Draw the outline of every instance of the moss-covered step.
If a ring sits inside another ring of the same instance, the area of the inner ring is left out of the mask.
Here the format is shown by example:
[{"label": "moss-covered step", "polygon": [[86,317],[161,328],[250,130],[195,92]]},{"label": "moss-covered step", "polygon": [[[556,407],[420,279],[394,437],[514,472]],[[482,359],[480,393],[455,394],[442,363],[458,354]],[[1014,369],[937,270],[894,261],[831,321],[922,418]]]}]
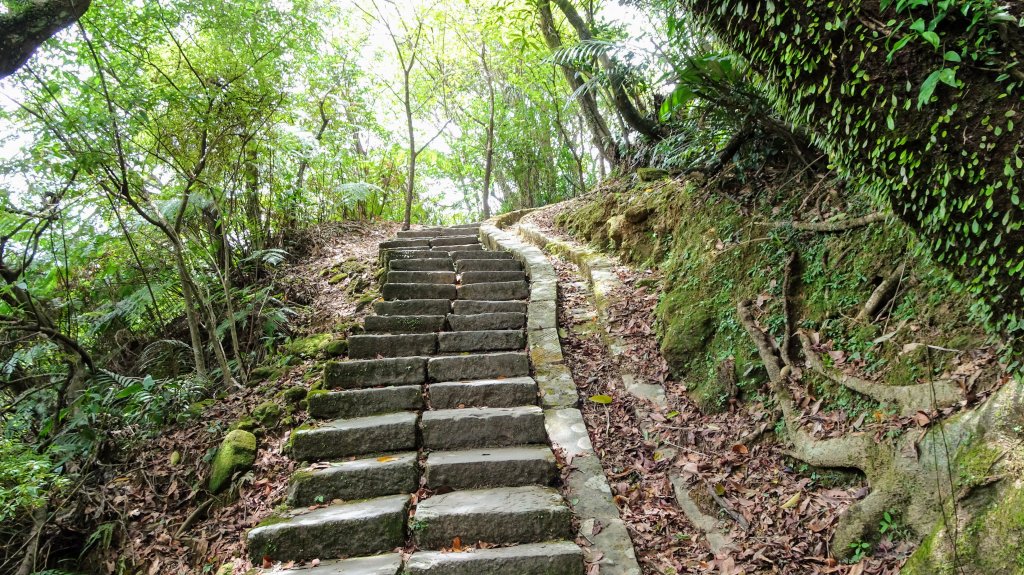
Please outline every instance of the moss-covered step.
[{"label": "moss-covered step", "polygon": [[[491,283],[500,282],[525,281],[527,278],[525,272],[521,271],[466,271],[461,274],[460,280],[462,284]],[[465,260],[468,261],[482,261],[480,260]],[[505,261],[503,260],[490,260],[493,261]]]},{"label": "moss-covered step", "polygon": [[466,331],[448,332],[437,334],[438,351],[442,353],[480,352],[495,351],[509,351],[522,350],[526,343],[525,333],[521,330],[491,330],[489,331]]},{"label": "moss-covered step", "polygon": [[456,286],[451,284],[407,283],[387,283],[382,288],[382,295],[385,300],[435,299],[456,299],[457,295]]},{"label": "moss-covered step", "polygon": [[336,391],[318,390],[310,393],[307,400],[309,414],[316,418],[350,418],[370,416],[402,411],[423,409],[423,388],[417,385]]},{"label": "moss-covered step", "polygon": [[459,315],[471,315],[489,313],[527,313],[527,309],[528,303],[524,301],[495,301],[473,300],[458,300],[451,303],[452,312]]},{"label": "moss-covered step", "polygon": [[403,564],[401,555],[396,553],[390,554],[320,562],[318,566],[305,568],[300,571],[282,568],[269,571],[263,571],[264,575],[295,575],[299,573],[303,575],[401,575]]},{"label": "moss-covered step", "polygon": [[380,316],[431,316],[446,315],[452,311],[452,302],[448,299],[408,299],[410,300],[380,301],[374,303],[374,312]]},{"label": "moss-covered step", "polygon": [[387,552],[405,545],[405,529],[410,499],[410,495],[396,495],[348,503],[337,504],[311,511],[295,511],[266,521],[248,532],[247,537],[249,555],[256,564],[262,563],[264,557],[274,561],[300,561],[334,559],[349,556],[367,555]]},{"label": "moss-covered step", "polygon": [[292,458],[301,461],[323,460],[378,453],[395,452],[415,449],[418,413],[400,412],[374,416],[334,420],[315,427],[301,427],[293,431],[290,442]]},{"label": "moss-covered step", "polygon": [[517,312],[492,312],[490,313],[468,314],[449,314],[447,319],[449,327],[455,331],[513,330],[524,329],[526,322],[526,314]]},{"label": "moss-covered step", "polygon": [[386,278],[387,283],[421,283],[444,284],[454,284],[456,280],[456,275],[454,271],[388,271]]},{"label": "moss-covered step", "polygon": [[467,284],[458,286],[457,291],[457,299],[464,300],[483,300],[492,301],[515,300],[524,300],[530,297],[529,284],[525,281],[504,281],[500,282],[491,282]]},{"label": "moss-covered step", "polygon": [[515,377],[502,379],[490,379],[460,382],[446,382],[430,384],[429,388],[430,404],[433,409],[453,409],[463,407],[512,407],[537,404],[538,394],[538,384],[530,377]]},{"label": "moss-covered step", "polygon": [[523,267],[522,263],[518,261],[510,259],[464,259],[456,262],[456,269],[459,273],[476,272],[509,271],[509,272],[522,271]]},{"label": "moss-covered step", "polygon": [[330,389],[356,389],[392,385],[405,385],[420,384],[426,381],[427,357],[410,357],[408,358],[393,358],[328,362],[325,367],[324,380],[325,386]]},{"label": "moss-covered step", "polygon": [[502,447],[533,444],[545,444],[547,440],[543,411],[539,406],[531,405],[505,408],[473,408],[432,410],[423,413],[420,424],[423,447],[427,449],[442,450],[490,447]]},{"label": "moss-covered step", "polygon": [[456,491],[431,497],[420,501],[411,525],[414,542],[420,549],[439,549],[449,546],[456,537],[464,541],[482,541],[500,545],[532,543],[572,538],[571,514],[558,490],[543,487],[527,486],[519,487]]},{"label": "moss-covered step", "polygon": [[479,225],[468,227],[455,227],[433,228],[417,230],[404,230],[397,233],[397,238],[427,238],[450,237],[472,235],[475,237],[479,230]]},{"label": "moss-covered step", "polygon": [[479,239],[477,235],[459,235],[457,236],[451,236],[437,237],[430,240],[430,244],[432,248],[451,246],[461,246],[457,249],[462,249],[462,246],[475,244],[479,244]]},{"label": "moss-covered step", "polygon": [[446,315],[374,315],[365,318],[364,326],[367,333],[379,334],[384,333],[398,334],[431,333],[442,331],[446,323]]},{"label": "moss-covered step", "polygon": [[479,259],[484,259],[509,260],[513,259],[511,254],[507,252],[480,250],[468,250],[461,246],[460,249],[450,252],[450,258],[457,262],[462,260]]},{"label": "moss-covered step", "polygon": [[472,489],[534,485],[548,486],[554,484],[559,475],[554,455],[547,445],[528,446],[447,451],[436,451],[428,455],[425,468],[426,487],[435,490],[440,488],[463,489]]},{"label": "moss-covered step", "polygon": [[427,373],[429,380],[437,382],[474,380],[507,377],[519,377],[529,375],[529,360],[526,354],[521,352],[506,352],[502,353],[477,354],[460,356],[451,356],[428,358]]},{"label": "moss-covered step", "polygon": [[391,259],[388,265],[389,271],[451,271],[455,268],[451,258],[428,258],[426,259]]},{"label": "moss-covered step", "polygon": [[568,541],[559,541],[515,546],[502,548],[481,549],[468,553],[456,553],[432,551],[419,551],[408,560],[404,574],[412,575],[584,575],[585,569],[582,550],[575,543]]},{"label": "moss-covered step", "polygon": [[378,357],[390,358],[432,355],[437,352],[437,335],[432,333],[420,334],[383,335],[378,334],[366,335],[354,335],[349,337],[349,357],[353,359],[368,359]]},{"label": "moss-covered step", "polygon": [[325,467],[305,468],[294,473],[289,483],[288,504],[294,507],[304,507],[336,500],[352,500],[415,492],[419,486],[416,452],[409,452],[377,457],[330,463]]}]

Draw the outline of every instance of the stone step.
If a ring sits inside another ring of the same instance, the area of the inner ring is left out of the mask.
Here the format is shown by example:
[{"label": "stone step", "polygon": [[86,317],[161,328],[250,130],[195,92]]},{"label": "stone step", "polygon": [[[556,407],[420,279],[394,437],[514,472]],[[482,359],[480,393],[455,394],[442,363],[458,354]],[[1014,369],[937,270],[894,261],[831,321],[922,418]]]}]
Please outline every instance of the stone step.
[{"label": "stone step", "polygon": [[440,237],[463,236],[469,234],[478,234],[479,230],[479,225],[475,225],[464,227],[442,227],[428,228],[417,230],[405,230],[397,232],[397,237],[401,239],[416,238],[431,238]]},{"label": "stone step", "polygon": [[446,332],[437,334],[438,353],[478,352],[485,351],[512,351],[525,349],[526,341],[525,333],[521,330],[490,330],[488,331],[462,331]]},{"label": "stone step", "polygon": [[394,259],[390,260],[388,268],[391,271],[449,271],[453,270],[453,263],[450,259],[440,258],[431,258],[427,259]]},{"label": "stone step", "polygon": [[302,568],[301,571],[286,568],[263,571],[264,575],[401,575],[403,564],[401,555],[396,553],[391,554],[321,562],[315,567]]},{"label": "stone step", "polygon": [[[506,282],[496,282],[476,283],[457,286],[457,299],[466,300],[483,300],[492,301],[515,300],[524,300],[530,297],[529,284],[525,281],[510,281]],[[385,291],[388,286],[384,285]]]},{"label": "stone step", "polygon": [[455,331],[511,330],[523,329],[526,324],[526,314],[514,312],[496,312],[494,313],[468,314],[448,314],[447,319],[449,327]]},{"label": "stone step", "polygon": [[523,266],[519,261],[508,259],[464,259],[457,262],[456,269],[459,273],[470,272],[495,271],[523,271]]},{"label": "stone step", "polygon": [[475,244],[479,244],[480,242],[477,235],[459,235],[457,236],[436,237],[429,240],[430,245],[432,248],[452,246],[459,246]]},{"label": "stone step", "polygon": [[466,407],[513,407],[537,404],[538,390],[536,382],[529,376],[503,379],[490,379],[462,382],[446,382],[431,384],[428,388],[431,407],[436,410]]},{"label": "stone step", "polygon": [[308,397],[308,411],[311,416],[317,418],[357,418],[409,410],[418,410],[424,407],[422,386],[410,385],[341,391],[319,392],[311,393]]},{"label": "stone step", "polygon": [[430,240],[426,238],[411,238],[407,239],[397,239],[383,242],[379,244],[379,250],[390,249],[398,249],[421,248],[429,249],[432,246]]},{"label": "stone step", "polygon": [[349,357],[353,359],[368,359],[378,357],[390,358],[432,355],[437,352],[437,335],[433,333],[420,333],[418,334],[379,335],[353,335],[348,337]]},{"label": "stone step", "polygon": [[582,549],[571,541],[559,541],[486,549],[478,549],[470,552],[458,553],[431,551],[420,551],[413,554],[407,562],[404,575],[584,575],[585,567]]},{"label": "stone step", "polygon": [[[385,300],[433,299],[447,299],[451,300],[456,299],[457,295],[456,285],[446,284],[410,283],[387,283],[382,286],[382,295]],[[477,284],[480,285],[492,285],[490,284]]]},{"label": "stone step", "polygon": [[528,485],[552,486],[559,476],[555,457],[549,446],[535,446],[480,449],[432,452],[428,455],[425,467],[426,487],[435,490],[440,488],[461,489],[474,489],[500,487],[514,487]]},{"label": "stone step", "polygon": [[455,314],[464,315],[470,315],[488,313],[506,313],[506,312],[526,314],[528,303],[524,301],[496,301],[474,300],[457,300],[451,303],[452,310]]},{"label": "stone step", "polygon": [[[364,330],[368,333],[385,333],[398,334],[431,333],[442,331],[446,324],[446,315],[373,315],[365,317],[364,324]],[[431,301],[443,301],[447,304],[447,300],[427,300]],[[418,301],[416,300],[398,300],[402,301]]]},{"label": "stone step", "polygon": [[447,409],[423,412],[420,424],[424,449],[441,450],[498,447],[546,443],[547,439],[542,408],[535,405],[504,408],[481,408]]},{"label": "stone step", "polygon": [[449,252],[445,251],[410,249],[388,249],[383,251],[382,256],[387,263],[395,260],[424,259],[439,259],[446,260],[451,259]]},{"label": "stone step", "polygon": [[331,361],[325,365],[324,382],[327,389],[357,389],[384,386],[423,384],[426,380],[426,370],[427,358],[423,357],[395,358],[365,360]]},{"label": "stone step", "polygon": [[452,545],[453,538],[459,537],[463,542],[480,541],[498,544],[533,543],[572,537],[571,515],[559,492],[554,489],[530,486],[520,487],[458,491],[434,496],[419,502],[412,526],[414,543],[422,549],[438,549]]},{"label": "stone step", "polygon": [[375,313],[381,316],[385,316],[396,315],[400,316],[423,315],[437,316],[438,315],[445,315],[451,312],[452,306],[451,300],[445,299],[410,299],[408,300],[380,301],[374,303],[374,309]]},{"label": "stone step", "polygon": [[497,353],[439,357],[429,358],[427,365],[427,375],[430,380],[438,382],[488,379],[504,377],[517,377],[529,375],[529,361],[526,353],[516,352]]},{"label": "stone step", "polygon": [[454,284],[456,281],[456,274],[452,271],[391,271],[387,273],[386,280],[387,283],[409,283],[432,284]]},{"label": "stone step", "polygon": [[[293,507],[304,507],[331,502],[337,499],[346,500],[365,499],[390,495],[415,492],[419,488],[418,453],[410,452],[373,458],[331,463],[326,467],[304,468],[293,474],[289,485],[288,504]],[[439,471],[443,477],[445,472]]]},{"label": "stone step", "polygon": [[[527,277],[524,271],[473,271],[471,272],[462,272],[460,279],[460,283],[465,284],[489,283],[500,282],[526,281]],[[505,260],[465,260],[468,261],[507,261]]]},{"label": "stone step", "polygon": [[273,561],[306,561],[314,559],[333,559],[347,556],[383,553],[405,545],[405,529],[410,500],[410,495],[396,495],[350,503],[337,504],[311,511],[294,512],[285,516],[283,520],[256,527],[248,532],[247,538],[249,554],[255,564],[261,564],[265,557]]},{"label": "stone step", "polygon": [[334,420],[316,427],[300,428],[293,431],[290,442],[292,458],[299,461],[325,460],[369,454],[410,450],[416,448],[418,413],[399,412],[387,414],[356,418]]},{"label": "stone step", "polygon": [[457,262],[462,260],[479,259],[497,259],[512,260],[512,253],[501,251],[471,250],[460,249],[460,250],[449,252],[452,259]]}]

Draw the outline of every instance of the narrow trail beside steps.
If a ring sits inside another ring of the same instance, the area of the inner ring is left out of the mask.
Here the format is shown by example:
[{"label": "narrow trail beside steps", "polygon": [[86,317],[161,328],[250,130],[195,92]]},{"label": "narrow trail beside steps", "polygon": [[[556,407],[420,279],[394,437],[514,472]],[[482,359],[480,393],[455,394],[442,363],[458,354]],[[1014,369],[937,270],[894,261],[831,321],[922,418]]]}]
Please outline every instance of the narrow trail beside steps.
[{"label": "narrow trail beside steps", "polygon": [[349,337],[349,360],[328,363],[324,374],[326,390],[309,396],[309,412],[319,423],[293,430],[289,455],[309,465],[293,475],[288,501],[291,510],[249,531],[248,546],[253,562],[314,562],[303,574],[389,575],[429,573],[435,575],[580,575],[598,572],[596,564],[584,562],[584,551],[575,541],[578,523],[560,491],[561,473],[552,449],[527,348],[527,312],[532,289],[523,265],[508,252],[485,250],[478,239],[479,225],[398,232],[399,239],[381,243],[381,261],[387,271],[381,300],[365,323],[365,334]]}]

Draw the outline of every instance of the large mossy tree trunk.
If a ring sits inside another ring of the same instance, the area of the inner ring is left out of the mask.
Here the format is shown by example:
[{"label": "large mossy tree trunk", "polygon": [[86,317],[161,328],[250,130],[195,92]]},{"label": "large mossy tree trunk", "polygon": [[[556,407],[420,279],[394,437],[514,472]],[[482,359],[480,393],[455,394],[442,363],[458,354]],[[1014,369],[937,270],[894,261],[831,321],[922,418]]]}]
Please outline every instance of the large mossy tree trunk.
[{"label": "large mossy tree trunk", "polygon": [[689,9],[760,74],[777,107],[795,124],[805,126],[855,187],[872,192],[891,205],[893,212],[926,240],[935,258],[955,271],[976,296],[988,306],[993,325],[1013,336],[1023,329],[1020,310],[1024,308],[1024,241],[1021,185],[1024,73],[1018,66],[1024,40],[1020,21],[1024,3],[1015,0],[1004,7],[984,0],[954,3],[945,14],[935,2],[918,9],[897,11],[895,2],[883,9],[878,1],[838,0],[834,2],[735,0],[682,0]]}]

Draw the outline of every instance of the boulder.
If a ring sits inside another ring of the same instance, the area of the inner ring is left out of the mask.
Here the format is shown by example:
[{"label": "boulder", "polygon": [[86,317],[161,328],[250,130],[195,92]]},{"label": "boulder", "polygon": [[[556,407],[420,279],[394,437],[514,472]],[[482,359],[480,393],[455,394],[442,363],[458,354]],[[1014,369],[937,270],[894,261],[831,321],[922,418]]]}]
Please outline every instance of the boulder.
[{"label": "boulder", "polygon": [[230,484],[231,478],[236,472],[248,470],[255,463],[257,445],[256,438],[253,434],[247,431],[236,429],[225,436],[213,460],[208,484],[211,492],[218,493]]}]

